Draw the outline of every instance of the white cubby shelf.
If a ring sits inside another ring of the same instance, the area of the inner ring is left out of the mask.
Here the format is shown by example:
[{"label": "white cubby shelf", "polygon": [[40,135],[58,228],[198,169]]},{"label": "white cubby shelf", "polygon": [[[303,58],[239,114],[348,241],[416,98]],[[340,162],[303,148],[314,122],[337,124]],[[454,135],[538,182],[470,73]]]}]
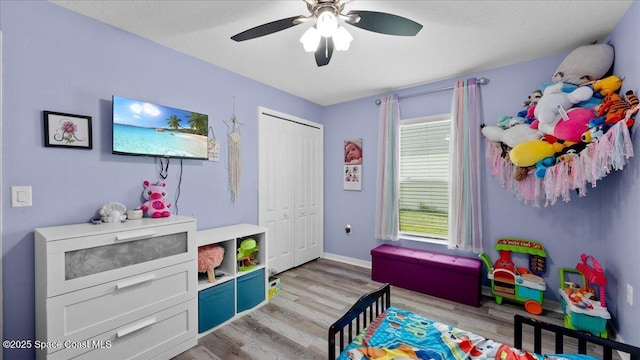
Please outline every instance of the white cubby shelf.
[{"label": "white cubby shelf", "polygon": [[[214,283],[209,282],[207,273],[198,273],[199,311],[199,336],[203,336],[249,311],[268,303],[267,228],[251,224],[238,224],[228,226],[197,231],[196,238],[198,247],[214,244],[218,244],[224,248],[224,256],[220,265],[214,269],[226,275],[216,278]],[[236,258],[238,247],[245,238],[253,238],[257,243],[259,250],[256,256],[256,266],[249,271],[239,271]],[[221,297],[213,300],[210,296],[214,293]],[[220,311],[214,307],[222,305]],[[225,284],[232,284],[231,288]]]}]

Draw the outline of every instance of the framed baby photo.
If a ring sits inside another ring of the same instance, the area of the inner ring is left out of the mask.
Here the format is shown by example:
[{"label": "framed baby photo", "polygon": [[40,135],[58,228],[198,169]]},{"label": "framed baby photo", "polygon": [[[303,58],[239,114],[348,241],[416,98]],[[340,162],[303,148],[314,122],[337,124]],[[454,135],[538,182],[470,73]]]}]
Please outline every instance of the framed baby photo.
[{"label": "framed baby photo", "polygon": [[343,184],[343,190],[362,190],[362,166],[363,161],[362,159],[363,155],[362,148],[362,138],[350,139],[344,141],[344,161]]},{"label": "framed baby photo", "polygon": [[358,165],[362,164],[362,158],[363,154],[362,149],[362,138],[356,139],[349,139],[344,141],[344,165]]},{"label": "framed baby photo", "polygon": [[92,118],[89,116],[69,114],[49,111],[43,111],[44,127],[44,143],[45,147],[58,147],[82,149],[92,149]]}]

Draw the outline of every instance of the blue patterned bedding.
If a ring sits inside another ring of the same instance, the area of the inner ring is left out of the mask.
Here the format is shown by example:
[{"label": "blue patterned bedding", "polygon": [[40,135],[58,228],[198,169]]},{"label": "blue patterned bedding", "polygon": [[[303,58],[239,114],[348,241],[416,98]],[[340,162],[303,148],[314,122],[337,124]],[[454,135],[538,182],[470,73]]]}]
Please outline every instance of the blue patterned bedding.
[{"label": "blue patterned bedding", "polygon": [[518,350],[507,345],[493,341],[467,331],[455,328],[423,317],[406,310],[390,307],[358,335],[345,349],[340,355],[338,360],[345,360],[368,359],[374,360],[413,359],[435,360],[454,359],[460,360],[475,359],[520,360],[546,360],[559,359],[576,360],[597,359],[591,356],[581,355],[548,355],[544,356]]}]

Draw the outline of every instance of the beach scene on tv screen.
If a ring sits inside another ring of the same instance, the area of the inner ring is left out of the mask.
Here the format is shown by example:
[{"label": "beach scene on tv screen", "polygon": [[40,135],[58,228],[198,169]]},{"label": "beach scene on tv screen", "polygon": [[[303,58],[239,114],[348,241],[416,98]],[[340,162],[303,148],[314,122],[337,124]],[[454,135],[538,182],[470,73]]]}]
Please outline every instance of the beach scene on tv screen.
[{"label": "beach scene on tv screen", "polygon": [[207,152],[208,115],[207,115],[144,102],[143,101],[113,96],[113,151],[117,153],[138,154],[143,155],[207,159]]}]

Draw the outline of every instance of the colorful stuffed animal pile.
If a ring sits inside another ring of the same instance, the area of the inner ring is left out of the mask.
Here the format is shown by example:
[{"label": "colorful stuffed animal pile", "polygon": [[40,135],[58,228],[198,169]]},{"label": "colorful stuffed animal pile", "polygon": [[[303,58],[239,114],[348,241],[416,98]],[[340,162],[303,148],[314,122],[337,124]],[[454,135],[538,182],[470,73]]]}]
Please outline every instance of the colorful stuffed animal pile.
[{"label": "colorful stuffed animal pile", "polygon": [[624,79],[614,75],[607,76],[613,65],[614,54],[613,47],[607,44],[592,44],[579,47],[573,51],[565,58],[551,78],[551,82],[543,83],[539,89],[535,89],[523,103],[524,109],[515,116],[502,116],[495,126],[484,126],[482,132],[487,140],[501,145],[503,157],[508,159],[519,168],[515,175],[518,181],[522,180],[532,172],[539,179],[544,178],[547,169],[563,161],[571,161],[573,155],[578,154],[591,144],[598,141],[615,124],[623,120],[629,129],[633,126],[635,115],[638,111],[640,102],[632,90],[627,90],[623,96],[619,94]]}]

